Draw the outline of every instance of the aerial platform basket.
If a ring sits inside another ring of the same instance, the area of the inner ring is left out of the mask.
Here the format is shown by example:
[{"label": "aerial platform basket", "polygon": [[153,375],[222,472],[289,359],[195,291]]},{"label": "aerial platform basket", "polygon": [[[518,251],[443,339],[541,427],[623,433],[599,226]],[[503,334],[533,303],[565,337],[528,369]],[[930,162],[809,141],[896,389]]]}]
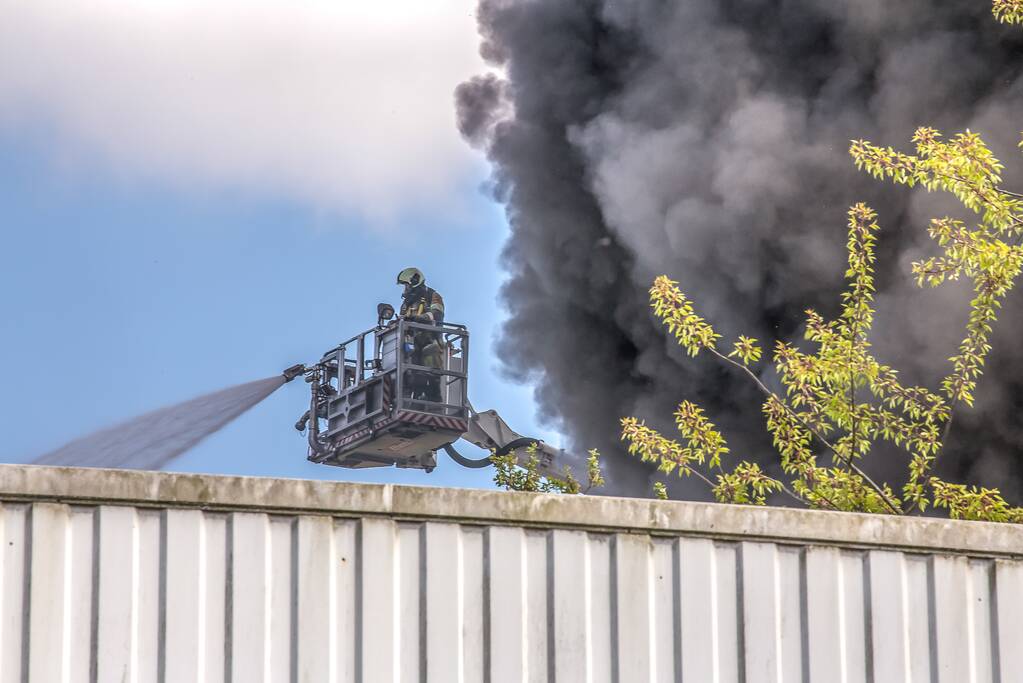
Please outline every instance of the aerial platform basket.
[{"label": "aerial platform basket", "polygon": [[[434,452],[458,440],[469,428],[471,409],[467,395],[469,334],[465,326],[449,323],[431,324],[402,319],[387,323],[381,317],[381,324],[346,341],[326,353],[316,365],[304,369],[312,390],[309,430],[309,459],[314,462],[350,468],[390,466],[432,469],[436,463]],[[415,349],[424,343],[437,344],[439,348],[440,367],[424,366]]]},{"label": "aerial platform basket", "polygon": [[[419,322],[400,317],[394,320],[394,308],[388,304],[378,305],[378,325],[332,348],[314,365],[297,364],[282,372],[286,382],[303,375],[311,388],[310,409],[295,425],[300,431],[308,427],[308,459],[317,463],[348,468],[386,467],[417,468],[431,472],[436,465],[436,450],[444,450],[457,464],[475,469],[492,465],[492,456],[512,456],[519,465],[534,467],[542,474],[564,474],[566,467],[578,475],[586,473],[586,461],[533,438],[514,432],[495,410],[475,411],[467,398],[469,333],[463,324]],[[463,457],[452,445],[460,438],[489,453],[477,459]]]}]

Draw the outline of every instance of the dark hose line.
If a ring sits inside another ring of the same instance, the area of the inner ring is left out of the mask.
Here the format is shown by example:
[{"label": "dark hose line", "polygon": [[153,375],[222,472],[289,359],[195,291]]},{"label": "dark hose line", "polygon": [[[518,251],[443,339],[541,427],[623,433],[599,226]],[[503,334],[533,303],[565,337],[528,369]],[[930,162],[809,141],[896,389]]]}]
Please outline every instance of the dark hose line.
[{"label": "dark hose line", "polygon": [[492,462],[489,456],[481,459],[471,459],[463,456],[450,444],[443,447],[446,453],[458,464],[464,467],[475,469],[480,469],[490,466]]},{"label": "dark hose line", "polygon": [[503,456],[519,448],[532,446],[532,445],[541,443],[539,439],[527,437],[521,437],[511,441],[495,451],[495,455],[499,456]]}]

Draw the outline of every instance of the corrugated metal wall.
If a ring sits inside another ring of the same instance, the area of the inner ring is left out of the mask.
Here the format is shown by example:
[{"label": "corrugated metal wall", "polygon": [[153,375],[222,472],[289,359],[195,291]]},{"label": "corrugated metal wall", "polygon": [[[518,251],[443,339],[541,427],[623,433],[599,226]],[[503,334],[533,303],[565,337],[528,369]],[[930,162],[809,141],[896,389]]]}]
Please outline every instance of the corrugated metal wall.
[{"label": "corrugated metal wall", "polygon": [[172,509],[8,502],[0,508],[0,682],[101,681],[311,681],[495,681],[686,681],[877,681],[1023,681],[1023,565],[1020,561],[693,537],[428,521]]}]

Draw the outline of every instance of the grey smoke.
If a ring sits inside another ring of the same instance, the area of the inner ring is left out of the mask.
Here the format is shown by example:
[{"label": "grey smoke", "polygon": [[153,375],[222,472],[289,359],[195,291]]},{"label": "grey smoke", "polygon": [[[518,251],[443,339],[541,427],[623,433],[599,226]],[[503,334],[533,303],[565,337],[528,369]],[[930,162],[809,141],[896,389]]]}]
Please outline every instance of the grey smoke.
[{"label": "grey smoke", "polygon": [[120,468],[158,470],[263,400],[284,384],[284,376],[276,376],[239,385],[210,393],[175,405],[162,408],[80,438],[34,460],[33,464],[63,466]]},{"label": "grey smoke", "polygon": [[[726,338],[745,332],[765,341],[800,339],[805,307],[834,315],[844,271],[845,209],[862,200],[879,210],[881,227],[876,352],[903,370],[904,379],[934,387],[961,334],[969,292],[954,287],[919,291],[908,278],[909,263],[932,250],[925,232],[927,218],[956,210],[954,202],[876,181],[856,171],[846,151],[851,138],[907,147],[914,128],[927,124],[951,133],[968,128],[979,131],[1008,165],[1007,178],[1023,183],[1016,142],[1023,123],[1023,81],[1020,77],[1023,31],[997,25],[985,0],[879,0],[481,0],[478,15],[484,55],[503,75],[478,76],[457,89],[463,137],[485,150],[494,168],[490,189],[506,207],[512,232],[502,258],[510,277],[502,295],[511,315],[501,334],[500,352],[512,377],[535,380],[541,409],[567,431],[578,448],[599,446],[609,463],[618,492],[647,494],[649,471],[622,454],[616,423],[622,415],[636,415],[670,431],[672,409],[683,397],[701,402],[728,436],[734,455],[771,463],[775,458],[759,414],[760,397],[748,386],[707,359],[688,360],[667,337],[648,312],[646,288],[660,272],[677,279]],[[952,477],[999,486],[1018,499],[1023,487],[1023,420],[1017,417],[1023,396],[1023,318],[1015,295],[1003,312],[976,408],[959,414],[942,471]],[[888,451],[873,466],[884,476],[904,470],[905,457]],[[674,483],[677,495],[707,497],[701,486]]]}]

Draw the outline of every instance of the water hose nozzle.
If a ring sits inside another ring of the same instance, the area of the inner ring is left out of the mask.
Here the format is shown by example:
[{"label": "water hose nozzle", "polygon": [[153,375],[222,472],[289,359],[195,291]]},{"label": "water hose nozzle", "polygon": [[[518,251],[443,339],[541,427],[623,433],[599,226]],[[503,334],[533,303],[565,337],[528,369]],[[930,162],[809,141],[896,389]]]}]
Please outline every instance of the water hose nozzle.
[{"label": "water hose nozzle", "polygon": [[285,377],[285,382],[289,382],[293,380],[297,377],[304,374],[306,371],[306,367],[301,363],[292,366],[284,370],[281,374]]}]

